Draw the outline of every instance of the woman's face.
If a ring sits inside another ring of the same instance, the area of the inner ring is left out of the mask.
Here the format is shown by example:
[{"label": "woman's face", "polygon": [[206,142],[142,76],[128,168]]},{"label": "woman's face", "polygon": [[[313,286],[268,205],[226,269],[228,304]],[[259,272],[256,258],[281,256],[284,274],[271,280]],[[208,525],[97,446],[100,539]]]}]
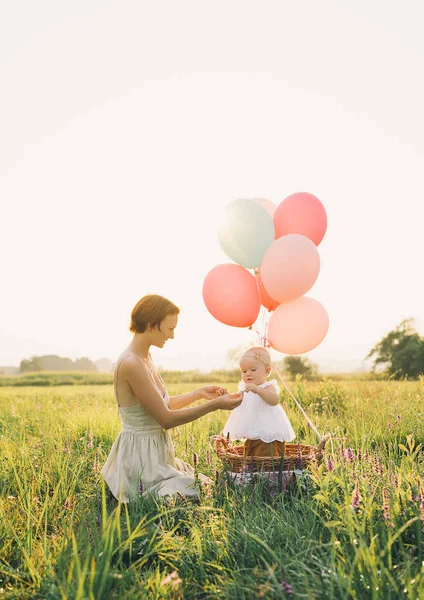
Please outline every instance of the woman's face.
[{"label": "woman's face", "polygon": [[174,338],[174,331],[177,325],[178,321],[178,315],[174,314],[173,315],[169,315],[162,321],[159,326],[154,327],[151,331],[152,339],[152,345],[162,348],[167,340]]},{"label": "woman's face", "polygon": [[264,383],[268,374],[268,370],[264,362],[254,357],[242,357],[239,363],[243,382],[252,384],[257,385]]}]

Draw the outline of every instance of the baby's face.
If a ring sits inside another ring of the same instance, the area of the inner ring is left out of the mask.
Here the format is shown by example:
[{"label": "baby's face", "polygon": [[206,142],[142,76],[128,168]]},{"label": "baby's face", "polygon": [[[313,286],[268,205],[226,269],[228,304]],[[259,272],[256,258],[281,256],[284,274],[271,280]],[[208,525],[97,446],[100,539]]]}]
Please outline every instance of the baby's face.
[{"label": "baby's face", "polygon": [[267,372],[267,368],[264,362],[256,358],[252,357],[242,357],[239,363],[243,382],[252,384],[257,385],[264,383],[268,374]]}]

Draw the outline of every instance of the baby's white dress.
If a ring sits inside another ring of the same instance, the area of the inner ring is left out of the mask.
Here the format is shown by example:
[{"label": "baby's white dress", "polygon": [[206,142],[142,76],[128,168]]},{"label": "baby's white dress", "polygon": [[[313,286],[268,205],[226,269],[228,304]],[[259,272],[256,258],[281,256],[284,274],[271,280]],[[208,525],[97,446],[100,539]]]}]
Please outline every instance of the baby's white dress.
[{"label": "baby's white dress", "polygon": [[[265,402],[257,393],[251,392],[244,392],[246,385],[242,380],[239,384],[239,391],[244,391],[242,403],[236,408],[232,410],[230,415],[224,427],[222,434],[225,436],[229,435],[233,440],[246,438],[249,439],[261,439],[264,443],[269,443],[273,441],[284,441],[291,442],[296,437],[295,433],[285,412],[280,404],[272,406]],[[277,381],[275,380],[266,381],[258,386],[262,388],[273,386],[280,395],[280,390]]]}]

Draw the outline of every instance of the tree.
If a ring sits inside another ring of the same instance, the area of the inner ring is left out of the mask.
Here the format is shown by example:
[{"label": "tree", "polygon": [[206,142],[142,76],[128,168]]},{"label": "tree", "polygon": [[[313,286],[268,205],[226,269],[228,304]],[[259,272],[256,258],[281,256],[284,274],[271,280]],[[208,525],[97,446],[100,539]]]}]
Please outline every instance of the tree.
[{"label": "tree", "polygon": [[424,373],[424,338],[417,333],[413,325],[414,319],[405,319],[393,330],[380,340],[371,350],[366,358],[370,358],[374,357],[373,372],[379,365],[383,367],[388,376],[394,379],[401,379],[403,378],[416,379]]},{"label": "tree", "polygon": [[74,361],[72,370],[82,371],[93,372],[98,372],[98,368],[97,368],[96,364],[87,357],[83,357]]},{"label": "tree", "polygon": [[282,362],[283,370],[289,375],[294,378],[298,375],[300,375],[306,379],[313,376],[317,373],[317,366],[310,362],[308,358],[304,358],[300,356],[293,355],[289,355],[284,358]]},{"label": "tree", "polygon": [[40,358],[35,356],[30,359],[25,359],[20,362],[19,372],[22,373],[41,371],[43,370],[42,364],[40,363],[39,359]]}]

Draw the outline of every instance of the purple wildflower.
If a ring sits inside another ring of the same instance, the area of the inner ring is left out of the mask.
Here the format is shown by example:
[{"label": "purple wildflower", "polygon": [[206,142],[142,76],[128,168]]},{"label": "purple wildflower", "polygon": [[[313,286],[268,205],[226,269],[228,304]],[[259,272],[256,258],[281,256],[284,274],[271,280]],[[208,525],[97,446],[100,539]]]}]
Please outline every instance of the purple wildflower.
[{"label": "purple wildflower", "polygon": [[91,449],[92,447],[93,449],[93,433],[91,430],[89,436],[89,441],[87,445],[87,447]]},{"label": "purple wildflower", "polygon": [[346,452],[346,457],[349,462],[354,462],[355,460],[355,453],[353,449],[349,447]]},{"label": "purple wildflower", "polygon": [[142,479],[140,479],[139,488],[140,495],[141,494],[143,494],[144,490],[144,485]]},{"label": "purple wildflower", "polygon": [[67,498],[64,504],[64,508],[67,509],[69,509],[71,507],[71,503],[69,498]]},{"label": "purple wildflower", "polygon": [[360,449],[358,449],[357,456],[357,460],[360,461],[362,460],[362,450]]},{"label": "purple wildflower", "polygon": [[195,451],[193,454],[193,463],[195,468],[197,467],[198,463],[198,455]]},{"label": "purple wildflower", "polygon": [[356,485],[353,491],[352,495],[352,499],[351,508],[355,509],[360,507],[361,502],[362,498],[360,493],[359,490],[358,485]]},{"label": "purple wildflower", "polygon": [[423,521],[424,523],[424,490],[420,490],[419,496],[418,500],[419,498],[420,517],[421,521]]},{"label": "purple wildflower", "polygon": [[381,464],[378,456],[376,452],[374,455],[374,470],[376,474],[382,474],[383,472],[383,465]]},{"label": "purple wildflower", "polygon": [[330,457],[328,457],[327,460],[327,470],[330,472],[334,470],[334,464]]},{"label": "purple wildflower", "polygon": [[209,465],[211,461],[210,456],[210,454],[208,450],[206,452],[206,463]]},{"label": "purple wildflower", "polygon": [[389,526],[394,527],[394,524],[391,517],[389,502],[389,498],[388,494],[386,490],[383,490],[383,504],[382,509],[384,518],[386,522]]},{"label": "purple wildflower", "polygon": [[292,595],[293,593],[293,589],[291,585],[283,579],[280,584],[280,589],[287,595]]}]

